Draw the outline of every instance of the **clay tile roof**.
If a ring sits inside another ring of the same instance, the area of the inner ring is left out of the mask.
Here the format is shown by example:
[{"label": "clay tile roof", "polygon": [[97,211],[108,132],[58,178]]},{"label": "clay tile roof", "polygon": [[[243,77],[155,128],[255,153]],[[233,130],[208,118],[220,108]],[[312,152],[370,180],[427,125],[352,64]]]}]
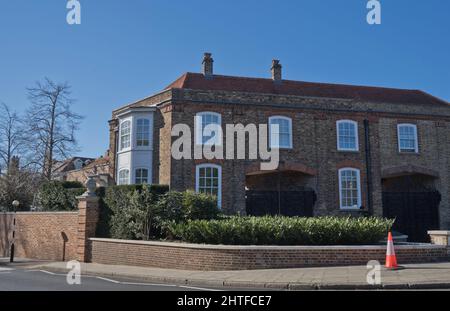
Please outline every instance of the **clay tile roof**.
[{"label": "clay tile roof", "polygon": [[96,166],[108,165],[109,163],[109,157],[107,156],[103,157],[101,157],[91,162],[83,168],[92,168]]},{"label": "clay tile roof", "polygon": [[271,79],[255,78],[215,75],[209,78],[205,78],[204,74],[194,73],[185,73],[181,77],[165,88],[165,90],[173,88],[202,90],[229,91],[286,95],[292,95],[310,97],[339,98],[344,99],[354,99],[366,101],[394,103],[415,104],[436,104],[449,106],[450,104],[446,101],[419,90],[413,90],[363,86],[296,81],[284,80],[280,83],[276,83]]}]

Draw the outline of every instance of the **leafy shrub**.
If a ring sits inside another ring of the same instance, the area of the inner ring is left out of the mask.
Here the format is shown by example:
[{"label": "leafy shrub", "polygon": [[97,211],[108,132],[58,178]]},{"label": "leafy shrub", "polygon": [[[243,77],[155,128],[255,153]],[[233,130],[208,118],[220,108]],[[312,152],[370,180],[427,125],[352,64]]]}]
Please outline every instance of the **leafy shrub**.
[{"label": "leafy shrub", "polygon": [[141,222],[147,221],[147,218],[141,219],[143,214],[146,215],[154,208],[148,204],[152,204],[159,199],[159,197],[168,191],[169,187],[165,185],[123,185],[104,188],[97,189],[97,195],[101,198],[100,203],[100,208],[99,223],[97,227],[97,236],[104,237],[111,237],[121,239],[131,239],[144,238],[147,226]]},{"label": "leafy shrub", "polygon": [[76,181],[63,181],[62,184],[63,188],[68,189],[73,189],[77,188],[79,189],[83,188],[84,190],[85,186],[80,182]]},{"label": "leafy shrub", "polygon": [[172,222],[176,223],[188,220],[205,219],[215,219],[219,213],[215,199],[209,196],[190,191],[184,192],[168,192],[168,187],[163,185],[149,185],[137,186],[134,185],[130,186],[120,186],[112,187],[96,191],[102,199],[100,202],[100,219],[97,228],[97,236],[106,237],[111,237],[121,239],[137,239],[164,238],[171,234],[167,230],[167,226]]},{"label": "leafy shrub", "polygon": [[101,237],[106,238],[111,237],[110,223],[111,223],[112,212],[108,205],[105,203],[106,189],[108,189],[104,187],[100,187],[96,189],[96,194],[99,198],[99,218],[97,223],[96,232],[96,237]]},{"label": "leafy shrub", "polygon": [[203,219],[208,220],[217,218],[220,212],[217,206],[217,202],[215,198],[201,193],[196,193],[192,191],[178,192],[172,191],[160,197],[155,207],[155,226],[158,228],[160,237],[171,237],[171,233],[167,230],[168,224],[183,222],[189,220],[198,220]]},{"label": "leafy shrub", "polygon": [[[109,221],[106,225],[109,227],[109,233],[113,238],[124,239],[132,239],[133,235],[128,227],[128,223],[131,221],[129,213],[126,212],[130,205],[130,194],[135,191],[139,191],[143,188],[140,186],[115,186],[113,187],[108,187],[105,192],[105,196],[101,207],[110,211],[106,212],[110,214]],[[102,211],[99,216],[102,217]]]},{"label": "leafy shrub", "polygon": [[66,189],[68,197],[69,205],[73,207],[73,209],[77,209],[78,207],[78,201],[76,198],[79,196],[83,195],[86,191],[86,189],[84,188],[69,188],[67,189]]},{"label": "leafy shrub", "polygon": [[310,218],[269,216],[261,217],[240,217],[236,216],[213,220],[190,220],[184,223],[172,223],[167,227],[171,235],[185,242],[214,244],[237,245],[352,245],[375,244],[385,237],[394,221],[380,218],[358,218],[322,217]]},{"label": "leafy shrub", "polygon": [[196,193],[192,191],[187,191],[183,193],[183,197],[182,206],[185,220],[206,219],[214,219],[218,217],[219,211],[217,204],[216,198],[202,193]]},{"label": "leafy shrub", "polygon": [[160,197],[160,198],[156,204],[156,208],[157,214],[155,220],[157,223],[160,230],[161,235],[165,235],[167,231],[166,230],[168,224],[172,222],[179,222],[184,221],[183,202],[183,193],[179,192],[172,191]]},{"label": "leafy shrub", "polygon": [[77,209],[78,200],[75,198],[85,192],[85,188],[65,188],[64,183],[57,181],[51,181],[46,183],[45,183],[40,187],[38,195],[38,204],[43,210],[54,211],[68,211]]}]

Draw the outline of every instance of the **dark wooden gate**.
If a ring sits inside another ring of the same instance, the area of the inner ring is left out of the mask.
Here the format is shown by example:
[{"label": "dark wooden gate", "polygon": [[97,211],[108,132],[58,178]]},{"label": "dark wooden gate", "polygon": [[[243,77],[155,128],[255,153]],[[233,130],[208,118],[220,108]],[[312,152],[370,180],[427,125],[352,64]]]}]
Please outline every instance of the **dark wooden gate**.
[{"label": "dark wooden gate", "polygon": [[438,191],[427,191],[425,192],[383,192],[383,211],[384,217],[396,219],[393,229],[407,235],[410,242],[429,242],[427,231],[432,230],[439,229],[439,205],[442,197]]},{"label": "dark wooden gate", "polygon": [[313,217],[313,209],[316,199],[316,195],[314,191],[306,191],[281,191],[279,194],[278,191],[246,191],[246,210],[248,215],[255,216],[273,215],[294,216]]}]

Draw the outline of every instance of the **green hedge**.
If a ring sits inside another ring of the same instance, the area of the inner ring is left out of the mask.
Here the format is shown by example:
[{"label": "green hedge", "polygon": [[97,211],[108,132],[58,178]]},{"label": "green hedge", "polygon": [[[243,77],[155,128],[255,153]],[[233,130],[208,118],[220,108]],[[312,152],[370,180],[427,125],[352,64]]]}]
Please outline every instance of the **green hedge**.
[{"label": "green hedge", "polygon": [[[144,207],[153,202],[136,202],[136,196],[140,197],[144,189],[149,192],[152,197],[152,201],[157,201],[161,195],[169,191],[169,187],[166,185],[122,185],[118,186],[113,186],[106,188],[97,188],[97,194],[100,198],[100,212],[96,235],[99,237],[110,237],[124,239],[134,239],[138,238],[132,229],[133,225],[134,217],[132,209],[136,209],[136,204],[141,204],[143,209]],[[133,196],[135,197],[135,201],[133,207],[132,204]]]},{"label": "green hedge", "polygon": [[160,185],[149,185],[139,186],[133,185],[131,186],[118,186],[105,189],[98,189],[97,193],[102,199],[100,202],[100,220],[97,229],[97,236],[102,237],[110,237],[120,239],[142,239],[146,240],[152,238],[158,239],[167,237],[170,233],[167,229],[168,225],[173,222],[177,223],[197,219],[215,219],[219,214],[216,199],[210,196],[189,191],[183,192],[168,192],[168,186]]},{"label": "green hedge", "polygon": [[78,201],[76,197],[84,193],[87,190],[84,188],[76,188],[70,187],[77,185],[74,183],[68,184],[67,182],[51,181],[43,184],[40,188],[38,194],[38,205],[45,211],[68,211],[77,209]]},{"label": "green hedge", "polygon": [[173,237],[186,242],[196,243],[238,245],[352,245],[375,244],[387,236],[394,221],[380,218],[359,218],[327,217],[306,218],[294,217],[276,217],[269,216],[261,217],[240,217],[236,216],[217,220],[202,220],[188,221],[184,223],[172,223],[167,227]]},{"label": "green hedge", "polygon": [[85,189],[85,185],[84,187],[83,183],[76,181],[63,181],[62,184],[63,188],[68,189],[74,189],[76,188],[81,189],[81,188]]},{"label": "green hedge", "polygon": [[220,212],[218,207],[216,198],[208,195],[191,191],[179,192],[172,191],[160,197],[158,201],[155,205],[154,213],[155,217],[154,220],[157,231],[156,236],[162,238],[172,238],[171,232],[167,228],[172,223],[184,222],[190,220],[206,220],[215,219],[219,216]]}]

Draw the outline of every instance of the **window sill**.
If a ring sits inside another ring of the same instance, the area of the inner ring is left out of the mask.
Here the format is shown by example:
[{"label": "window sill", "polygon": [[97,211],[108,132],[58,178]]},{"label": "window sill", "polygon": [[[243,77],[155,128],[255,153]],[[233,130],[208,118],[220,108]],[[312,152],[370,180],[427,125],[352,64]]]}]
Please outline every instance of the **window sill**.
[{"label": "window sill", "polygon": [[119,154],[129,152],[133,149],[130,148],[127,148],[123,149],[117,152],[117,154]]},{"label": "window sill", "polygon": [[270,149],[274,149],[285,150],[293,150],[293,147],[274,147],[270,146]]},{"label": "window sill", "polygon": [[153,149],[153,148],[149,146],[147,147],[137,147],[131,150],[134,151],[152,151]]},{"label": "window sill", "polygon": [[140,151],[153,151],[153,148],[151,147],[147,147],[145,148],[130,148],[122,150],[117,152],[117,154],[121,154],[126,153]]},{"label": "window sill", "polygon": [[350,150],[338,149],[337,151],[340,153],[353,153],[357,154],[355,153],[360,153],[360,151],[358,150]]}]

